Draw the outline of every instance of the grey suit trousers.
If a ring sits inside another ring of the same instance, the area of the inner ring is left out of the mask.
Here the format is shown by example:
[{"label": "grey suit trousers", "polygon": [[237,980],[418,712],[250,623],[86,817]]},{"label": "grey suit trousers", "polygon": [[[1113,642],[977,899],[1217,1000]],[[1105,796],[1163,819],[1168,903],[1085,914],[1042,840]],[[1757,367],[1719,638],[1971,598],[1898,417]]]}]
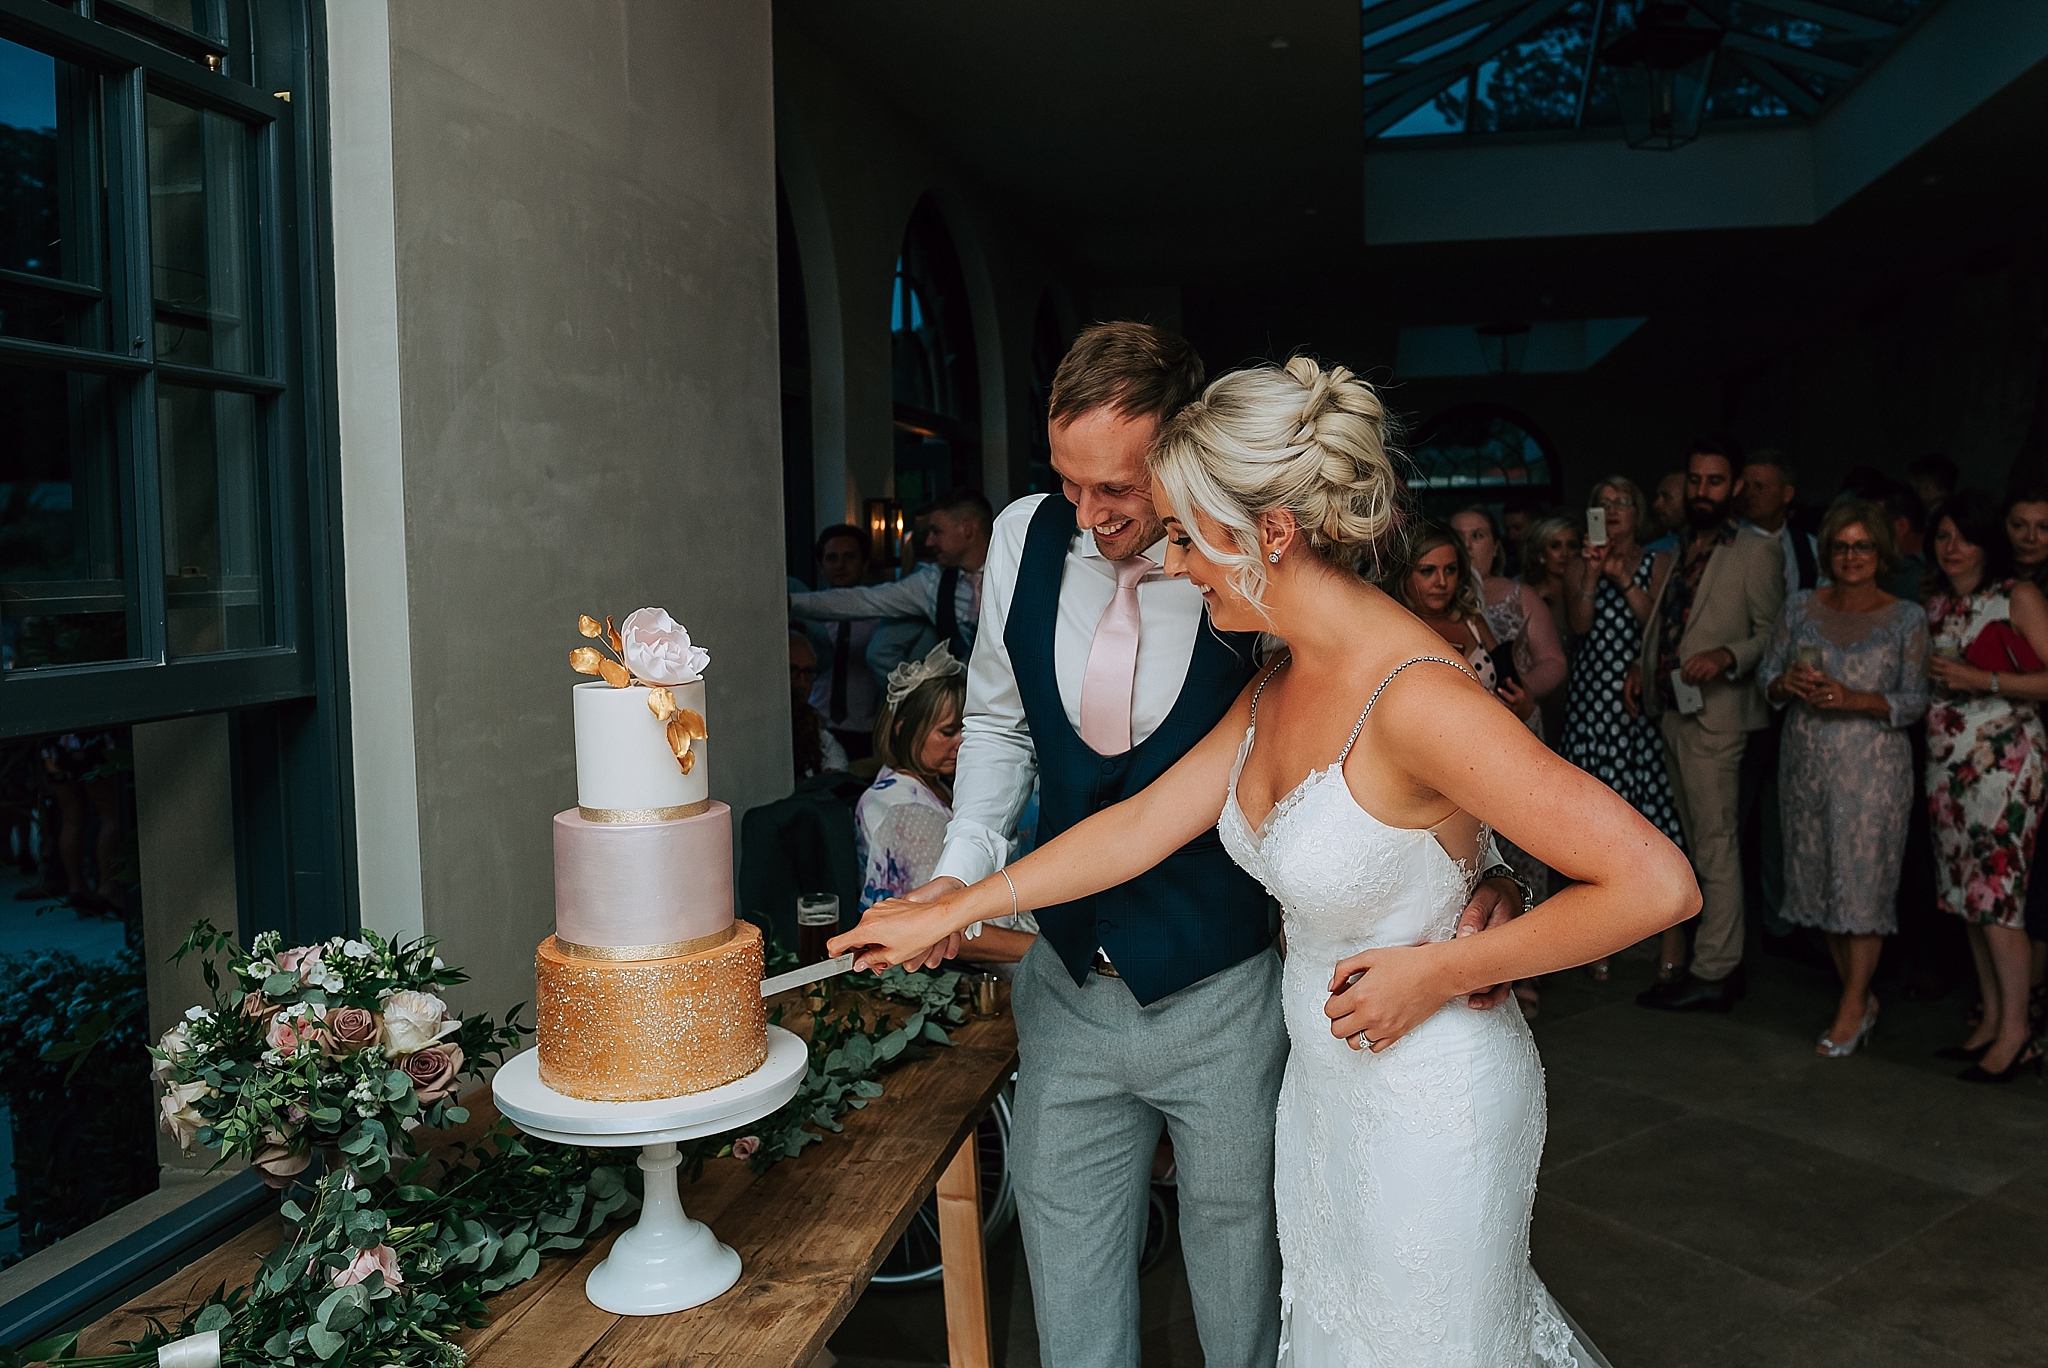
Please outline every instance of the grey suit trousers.
[{"label": "grey suit trousers", "polygon": [[1280,1266],[1273,1192],[1275,1105],[1287,1054],[1278,956],[1271,949],[1147,1007],[1141,1007],[1121,980],[1093,974],[1078,987],[1043,937],[1019,964],[1012,992],[1021,1049],[1011,1157],[1043,1361],[1047,1368],[1135,1368],[1141,1358],[1137,1264],[1146,1230],[1150,1166],[1162,1123],[1171,1135],[1176,1158],[1181,1246],[1207,1368],[1271,1368],[1278,1351]]}]

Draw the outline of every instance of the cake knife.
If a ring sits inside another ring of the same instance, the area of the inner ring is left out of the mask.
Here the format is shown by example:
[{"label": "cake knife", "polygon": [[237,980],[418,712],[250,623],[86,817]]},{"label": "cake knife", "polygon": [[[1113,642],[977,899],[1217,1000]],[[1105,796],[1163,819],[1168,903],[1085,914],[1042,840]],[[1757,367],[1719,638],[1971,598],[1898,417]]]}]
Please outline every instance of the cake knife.
[{"label": "cake knife", "polygon": [[761,996],[766,998],[787,990],[811,984],[849,971],[853,968],[854,954],[849,954],[821,961],[765,979],[761,983]]}]

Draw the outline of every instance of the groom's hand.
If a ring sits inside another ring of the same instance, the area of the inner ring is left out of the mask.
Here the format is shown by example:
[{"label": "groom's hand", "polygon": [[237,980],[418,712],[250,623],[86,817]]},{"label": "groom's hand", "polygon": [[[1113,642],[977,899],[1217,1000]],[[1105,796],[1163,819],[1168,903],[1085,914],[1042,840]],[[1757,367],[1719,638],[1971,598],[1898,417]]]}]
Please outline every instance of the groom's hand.
[{"label": "groom's hand", "polygon": [[[1460,938],[1505,924],[1519,911],[1522,890],[1511,880],[1500,877],[1481,882],[1461,917],[1455,934]],[[1510,992],[1510,984],[1499,984],[1485,991],[1468,995],[1468,1005],[1475,1009],[1490,1009],[1505,1001]]]}]

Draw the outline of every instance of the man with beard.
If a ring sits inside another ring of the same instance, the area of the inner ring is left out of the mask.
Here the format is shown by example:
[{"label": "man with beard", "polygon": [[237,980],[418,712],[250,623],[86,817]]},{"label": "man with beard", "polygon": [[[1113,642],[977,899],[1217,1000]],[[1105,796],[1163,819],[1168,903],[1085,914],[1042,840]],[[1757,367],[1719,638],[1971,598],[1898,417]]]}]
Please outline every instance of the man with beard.
[{"label": "man with beard", "polygon": [[1730,511],[1743,488],[1729,444],[1705,440],[1694,443],[1687,462],[1685,512],[1688,532],[1678,556],[1651,590],[1653,605],[1645,626],[1640,656],[1624,683],[1624,699],[1632,714],[1640,707],[1659,720],[1673,793],[1704,901],[1688,973],[1639,994],[1639,1005],[1674,1011],[1729,1010],[1745,991],[1740,965],[1745,925],[1743,883],[1739,850],[1740,771],[1748,734],[1769,725],[1770,708],[1750,678],[1774,630],[1785,596],[1784,556],[1776,539],[1739,528]]}]

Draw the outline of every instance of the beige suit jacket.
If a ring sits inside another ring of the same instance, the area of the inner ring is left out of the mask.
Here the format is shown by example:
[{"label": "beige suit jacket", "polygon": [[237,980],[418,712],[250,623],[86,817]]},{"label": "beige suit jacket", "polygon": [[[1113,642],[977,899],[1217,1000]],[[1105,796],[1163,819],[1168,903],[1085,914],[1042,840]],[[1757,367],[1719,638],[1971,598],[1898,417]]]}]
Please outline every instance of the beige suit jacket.
[{"label": "beige suit jacket", "polygon": [[[1734,657],[1733,678],[1724,672],[1703,685],[1704,708],[1697,716],[1702,727],[1709,732],[1755,731],[1768,726],[1771,708],[1754,681],[1754,671],[1775,630],[1785,597],[1784,554],[1778,538],[1745,529],[1729,544],[1711,551],[1678,648],[1680,663],[1699,652],[1725,647]],[[1672,555],[1668,565],[1659,567],[1653,580],[1654,601],[1643,632],[1640,660],[1643,705],[1649,716],[1658,717],[1665,709],[1656,674],[1664,628],[1663,599],[1677,575],[1679,552]]]}]

